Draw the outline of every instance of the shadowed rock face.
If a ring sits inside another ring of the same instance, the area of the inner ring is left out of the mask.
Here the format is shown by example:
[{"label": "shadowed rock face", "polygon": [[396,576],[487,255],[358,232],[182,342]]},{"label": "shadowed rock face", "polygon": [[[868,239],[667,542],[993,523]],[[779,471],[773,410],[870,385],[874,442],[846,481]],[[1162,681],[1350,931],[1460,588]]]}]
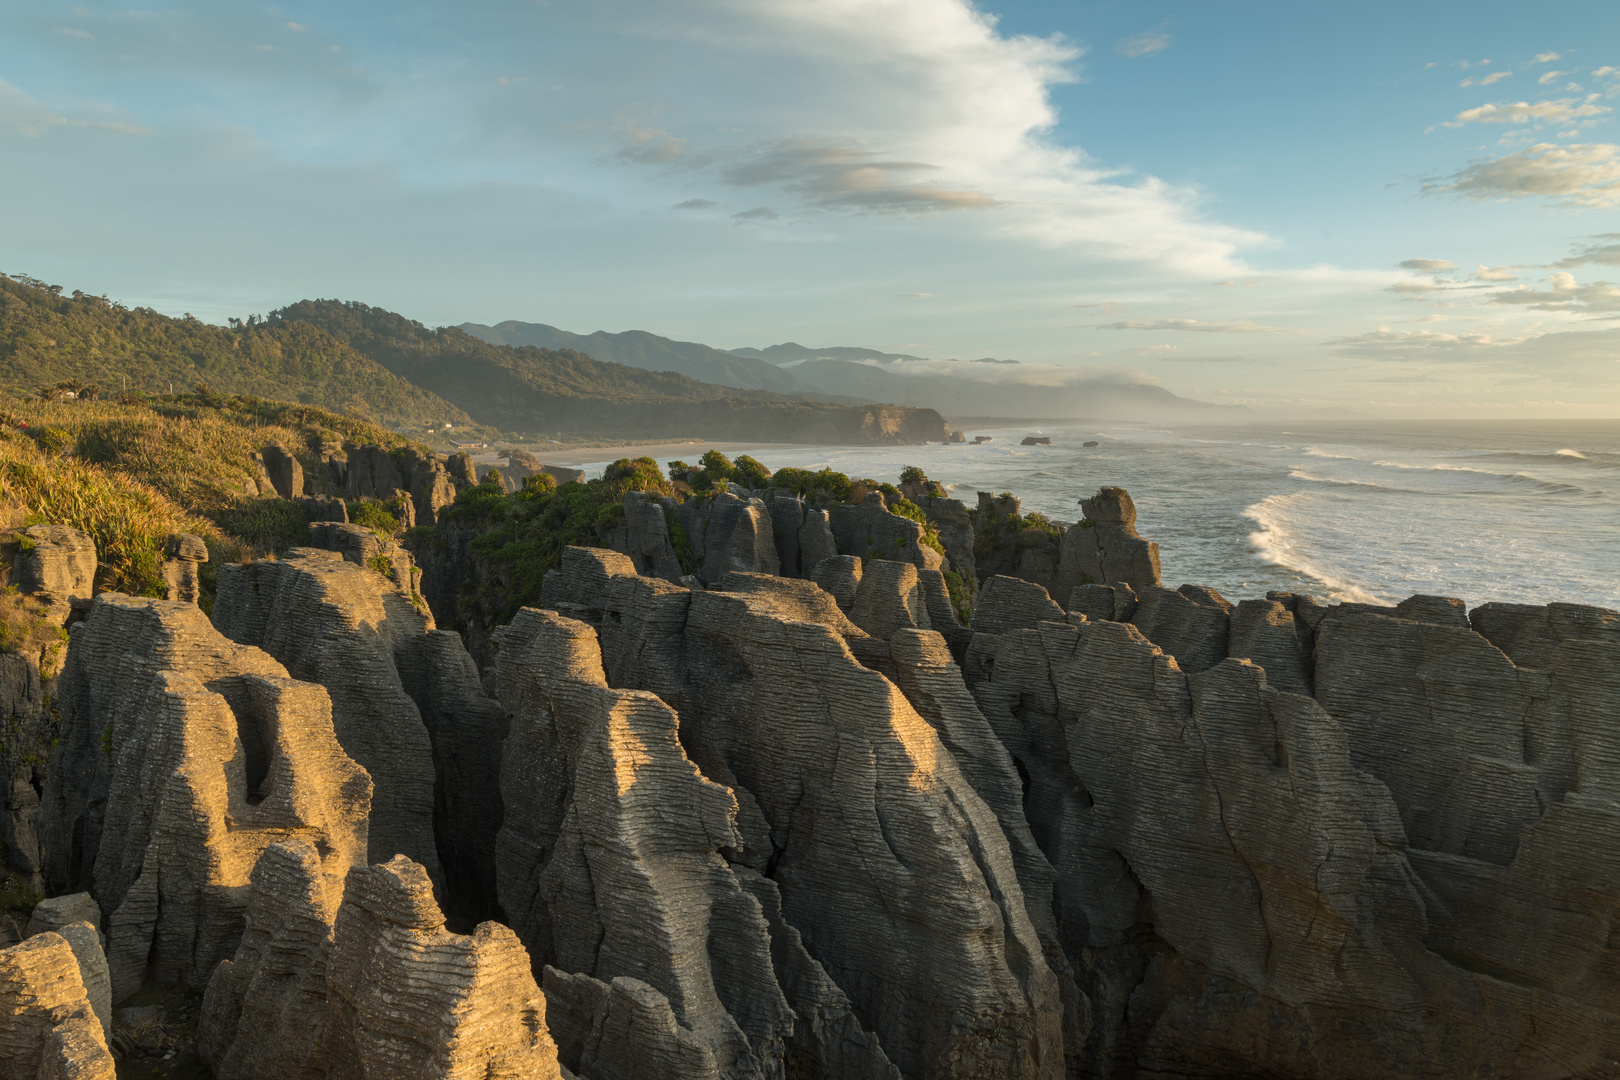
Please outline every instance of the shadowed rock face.
[{"label": "shadowed rock face", "polygon": [[80,963],[70,942],[55,932],[45,932],[0,952],[0,1076],[20,1080],[115,1080],[115,1064],[80,974]]},{"label": "shadowed rock face", "polygon": [[[1429,1075],[1425,1070],[1544,1077],[1602,1075],[1620,1040],[1608,933],[1618,884],[1614,702],[1620,699],[1620,644],[1594,637],[1561,642],[1543,670],[1519,669],[1457,620],[1455,603],[1421,598],[1384,614],[1346,606],[1315,610],[1315,699],[1273,689],[1260,666],[1229,658],[1190,676],[1131,625],[1070,619],[974,637],[965,673],[985,715],[1025,777],[1024,806],[1033,835],[1056,871],[1055,910],[1096,1019],[1081,1069],[1098,1075],[1299,1076]],[[1289,680],[1300,680],[1297,643],[1308,639],[1267,601],[1232,616],[1251,652],[1265,641]]]},{"label": "shadowed rock face", "polygon": [[494,839],[501,817],[498,785],[500,740],[504,733],[504,714],[482,691],[475,668],[456,635],[435,630],[432,621],[378,573],[325,552],[295,548],[285,559],[222,568],[214,622],[232,640],[263,647],[297,676],[326,686],[333,702],[333,722],[340,744],[371,774],[374,785],[368,858],[378,862],[402,853],[426,866],[451,911],[474,921],[494,915]]},{"label": "shadowed rock face", "polygon": [[321,687],[292,681],[275,661],[258,649],[237,646],[214,631],[197,607],[179,602],[138,600],[107,592],[96,599],[87,620],[75,628],[67,665],[60,681],[63,737],[57,748],[41,814],[51,891],[85,888],[106,913],[114,1001],[137,989],[148,969],[161,981],[202,988],[215,964],[233,951],[240,933],[248,877],[263,847],[289,835],[306,836],[322,850],[322,872],[335,884],[364,857],[371,784],[365,772],[344,754],[333,734],[329,698]]},{"label": "shadowed rock face", "polygon": [[749,591],[668,594],[636,577],[612,576],[601,600],[604,667],[611,677],[655,692],[678,711],[681,742],[706,777],[731,787],[740,806],[730,858],[757,870],[780,891],[782,915],[902,1072],[946,1076],[1059,1076],[1063,1070],[1063,1005],[1059,981],[1045,962],[1000,825],[930,727],[889,680],[859,664],[835,628],[802,618],[831,599],[806,584],[748,576]]}]

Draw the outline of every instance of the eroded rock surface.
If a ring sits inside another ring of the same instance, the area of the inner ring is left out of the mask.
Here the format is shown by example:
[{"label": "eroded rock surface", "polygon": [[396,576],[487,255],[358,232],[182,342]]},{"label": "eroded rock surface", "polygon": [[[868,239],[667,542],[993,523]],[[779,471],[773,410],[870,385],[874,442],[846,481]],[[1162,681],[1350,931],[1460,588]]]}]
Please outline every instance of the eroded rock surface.
[{"label": "eroded rock surface", "polygon": [[[458,885],[493,884],[492,845],[499,809],[489,807],[498,770],[499,713],[482,693],[457,640],[434,632],[432,619],[374,571],[321,551],[294,548],[284,559],[222,568],[213,617],[221,632],[234,641],[257,646],[282,662],[295,677],[323,685],[331,696],[335,731],[342,746],[370,774],[374,787],[367,859],[378,863],[401,853],[424,865],[441,888],[446,882],[434,826],[437,818],[448,845],[463,853],[456,867]],[[439,730],[438,748],[427,724],[430,718]],[[475,886],[466,900],[478,904]]]},{"label": "eroded rock surface", "polygon": [[0,1076],[17,1080],[115,1080],[115,1062],[106,1044],[104,1031],[80,977],[80,965],[72,945],[58,933],[45,932],[11,948],[0,949]]},{"label": "eroded rock surface", "polygon": [[323,872],[337,881],[364,857],[371,785],[366,773],[345,754],[333,734],[330,701],[322,687],[293,681],[266,652],[234,644],[216,632],[194,605],[103,593],[77,628],[60,682],[63,738],[57,747],[41,813],[50,891],[87,890],[106,914],[113,998],[119,1001],[137,988],[149,971],[161,981],[203,988],[215,964],[236,949],[251,869],[263,848],[289,835],[306,836],[321,847]]},{"label": "eroded rock surface", "polygon": [[678,711],[681,743],[706,778],[731,788],[738,802],[737,833],[729,857],[759,871],[779,890],[783,916],[901,1072],[948,1076],[1057,1076],[1062,1074],[1064,1002],[1027,911],[1011,852],[995,815],[975,791],[935,732],[893,684],[858,661],[835,626],[803,619],[809,611],[837,612],[830,597],[806,583],[749,575],[747,589],[673,595],[634,576],[606,574],[601,646],[609,682],[652,691]]}]

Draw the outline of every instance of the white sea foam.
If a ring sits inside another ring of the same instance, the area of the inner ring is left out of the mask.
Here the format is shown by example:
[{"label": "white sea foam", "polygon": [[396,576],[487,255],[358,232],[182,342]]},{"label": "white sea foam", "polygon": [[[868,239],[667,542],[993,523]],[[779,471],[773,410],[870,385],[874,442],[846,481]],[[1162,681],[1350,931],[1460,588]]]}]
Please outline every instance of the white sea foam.
[{"label": "white sea foam", "polygon": [[1577,450],[1569,448],[1563,448],[1555,451],[1555,456],[1574,459],[1587,460],[1587,455]]},{"label": "white sea foam", "polygon": [[1303,492],[1285,495],[1272,495],[1244,509],[1243,516],[1255,522],[1260,528],[1248,536],[1254,557],[1262,563],[1292,570],[1320,582],[1333,599],[1346,602],[1384,603],[1378,596],[1322,567],[1305,551],[1306,544],[1289,529],[1289,510],[1309,500],[1309,494]]}]

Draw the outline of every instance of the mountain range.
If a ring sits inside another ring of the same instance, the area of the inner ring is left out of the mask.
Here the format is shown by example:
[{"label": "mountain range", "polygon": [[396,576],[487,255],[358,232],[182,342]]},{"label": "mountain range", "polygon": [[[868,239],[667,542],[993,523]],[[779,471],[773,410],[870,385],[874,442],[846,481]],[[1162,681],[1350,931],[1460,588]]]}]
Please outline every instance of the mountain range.
[{"label": "mountain range", "polygon": [[1240,419],[1248,410],[1183,398],[1160,386],[1047,365],[1029,365],[992,358],[938,360],[859,347],[810,348],[791,342],[766,347],[723,350],[697,343],[678,341],[641,331],[579,335],[544,324],[507,321],[491,326],[465,322],[459,329],[490,343],[579,350],[596,358],[652,371],[671,371],[721,385],[809,395],[836,402],[880,402],[931,408],[955,420],[973,417],[1151,420]]}]

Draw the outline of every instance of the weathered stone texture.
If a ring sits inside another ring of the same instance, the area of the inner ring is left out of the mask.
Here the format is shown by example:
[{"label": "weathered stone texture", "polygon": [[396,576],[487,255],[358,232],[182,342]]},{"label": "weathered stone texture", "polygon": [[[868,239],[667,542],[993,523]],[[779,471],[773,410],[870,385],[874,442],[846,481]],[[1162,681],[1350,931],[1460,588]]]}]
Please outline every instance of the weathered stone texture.
[{"label": "weathered stone texture", "polygon": [[327,964],[328,1017],[323,1048],[329,1059],[329,1080],[378,1080],[395,1077],[429,1080],[561,1080],[556,1048],[546,1024],[546,1003],[530,971],[529,958],[511,929],[485,921],[470,935],[448,933],[424,868],[401,855],[386,863],[351,871],[337,917]]},{"label": "weathered stone texture", "polygon": [[[1062,1072],[1064,1002],[1028,914],[1011,852],[998,822],[930,727],[891,682],[857,662],[837,630],[802,618],[831,599],[800,583],[752,575],[746,588],[681,596],[686,618],[680,633],[632,629],[642,612],[667,610],[646,593],[616,578],[600,598],[605,670],[676,705],[682,745],[708,778],[731,787],[738,801],[737,832],[728,856],[763,873],[780,894],[782,919],[796,930],[807,949],[901,1071],[944,1076],[1056,1076]],[[782,687],[814,686],[814,693],[782,693]],[[616,653],[628,647],[640,659],[623,663]]]},{"label": "weathered stone texture", "polygon": [[603,1080],[640,1075],[629,1068],[639,1053],[677,1070],[675,1074],[765,1078],[780,1075],[794,1016],[775,981],[769,935],[758,902],[739,886],[721,852],[741,847],[733,795],[702,776],[681,749],[674,710],[650,693],[608,689],[595,634],[585,623],[526,608],[501,634],[497,684],[512,716],[503,783],[509,815],[500,837],[501,899],[536,965],[553,964],[545,982],[567,998],[558,1023],[575,1034],[560,1037],[563,1063]]},{"label": "weathered stone texture", "polygon": [[213,622],[232,641],[258,647],[281,662],[294,677],[323,685],[331,696],[333,727],[344,750],[366,769],[373,783],[367,860],[379,863],[401,853],[423,864],[442,886],[443,874],[434,833],[435,775],[433,745],[420,710],[403,685],[400,671],[419,663],[420,643],[433,623],[374,572],[324,552],[294,548],[283,559],[222,568]]},{"label": "weathered stone texture", "polygon": [[80,975],[80,963],[70,942],[57,933],[47,932],[0,951],[0,1075],[10,1080],[115,1080],[115,1064]]},{"label": "weathered stone texture", "polygon": [[236,948],[251,868],[265,846],[290,834],[310,837],[322,846],[324,872],[337,880],[364,857],[370,780],[343,752],[332,732],[330,702],[322,688],[288,679],[278,663],[258,649],[239,647],[218,634],[194,605],[102,594],[75,633],[60,685],[64,733],[53,759],[41,814],[48,884],[54,892],[84,887],[106,913],[114,1001],[137,989],[149,968],[159,980],[202,988],[215,964]]}]

